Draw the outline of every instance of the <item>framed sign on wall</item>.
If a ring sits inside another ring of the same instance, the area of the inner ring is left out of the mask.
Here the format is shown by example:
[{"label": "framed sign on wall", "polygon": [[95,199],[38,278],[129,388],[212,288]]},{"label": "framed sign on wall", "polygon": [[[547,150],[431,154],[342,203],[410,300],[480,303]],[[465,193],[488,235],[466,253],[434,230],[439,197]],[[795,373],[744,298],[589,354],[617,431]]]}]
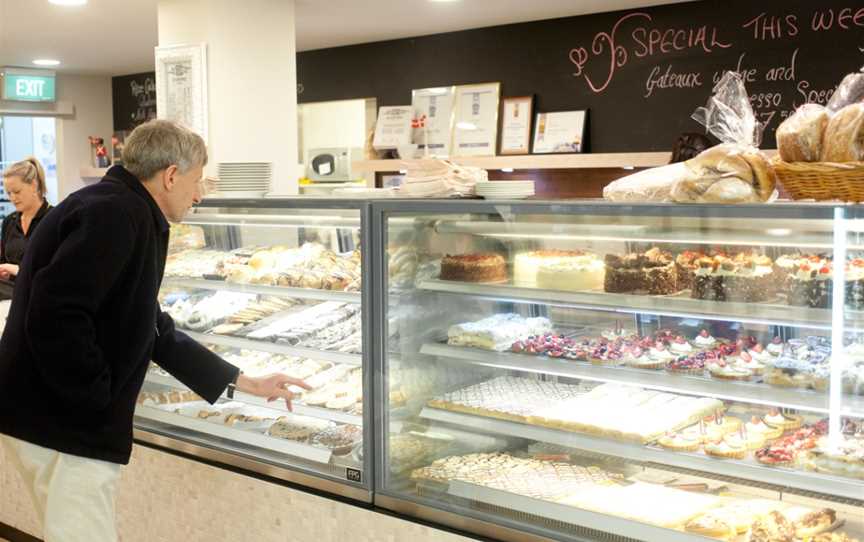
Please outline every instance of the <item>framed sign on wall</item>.
[{"label": "framed sign on wall", "polygon": [[207,69],[206,44],[199,44],[155,47],[157,116],[161,119],[168,119],[182,123],[198,133],[207,141],[208,135]]},{"label": "framed sign on wall", "polygon": [[555,112],[547,113],[537,113],[535,122],[533,150],[533,154],[565,153],[582,153],[583,149],[587,111],[576,111]]},{"label": "framed sign on wall", "polygon": [[505,155],[530,154],[531,129],[533,114],[533,96],[524,96],[522,97],[511,97],[503,99],[501,128],[501,137],[500,154]]},{"label": "framed sign on wall", "polygon": [[456,107],[455,122],[453,132],[453,155],[458,156],[494,156],[496,152],[498,128],[498,117],[500,94],[500,82],[456,86]]}]

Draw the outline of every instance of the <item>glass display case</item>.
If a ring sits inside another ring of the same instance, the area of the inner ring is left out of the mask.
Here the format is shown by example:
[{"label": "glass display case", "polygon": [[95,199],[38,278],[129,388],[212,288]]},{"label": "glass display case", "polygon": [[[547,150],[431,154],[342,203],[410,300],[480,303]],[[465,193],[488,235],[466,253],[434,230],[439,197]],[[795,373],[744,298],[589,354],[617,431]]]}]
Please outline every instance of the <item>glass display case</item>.
[{"label": "glass display case", "polygon": [[570,202],[392,201],[373,203],[374,287],[387,295],[376,302],[372,340],[384,363],[376,377],[376,414],[383,424],[376,434],[376,505],[499,539],[614,540],[787,540],[841,541],[864,538],[864,259],[864,217],[859,207],[822,205],[719,206],[645,205]]},{"label": "glass display case", "polygon": [[368,286],[360,274],[369,255],[364,238],[368,207],[363,204],[324,199],[284,200],[213,200],[198,205],[182,225],[172,226],[169,253],[160,295],[161,308],[172,316],[177,327],[251,376],[281,373],[302,379],[314,390],[293,389],[297,394],[290,413],[284,401],[270,401],[239,392],[211,406],[155,364],[149,369],[136,411],[136,439],[366,501],[371,501],[370,454],[364,452],[372,443],[363,433],[371,426],[369,409],[363,406],[369,387],[367,380],[368,351],[366,347]]}]

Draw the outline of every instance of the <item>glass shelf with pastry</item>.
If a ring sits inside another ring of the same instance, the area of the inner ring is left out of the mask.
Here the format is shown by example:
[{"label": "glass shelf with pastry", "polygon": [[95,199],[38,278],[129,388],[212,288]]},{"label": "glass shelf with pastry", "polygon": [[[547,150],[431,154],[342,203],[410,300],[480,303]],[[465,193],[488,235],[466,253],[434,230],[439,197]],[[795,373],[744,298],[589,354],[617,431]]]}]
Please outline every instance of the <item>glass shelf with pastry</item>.
[{"label": "glass shelf with pastry", "polygon": [[283,402],[271,402],[240,392],[211,406],[155,364],[149,368],[136,412],[136,437],[212,459],[214,453],[218,460],[360,500],[371,501],[368,454],[363,454],[364,429],[369,427],[363,407],[366,385],[365,295],[360,277],[366,208],[362,202],[278,199],[253,201],[208,200],[197,207],[184,224],[172,226],[168,259],[159,299],[162,310],[171,316],[177,328],[250,375],[282,373],[305,380],[314,388],[310,391],[298,389],[291,413]]},{"label": "glass shelf with pastry", "polygon": [[[387,385],[391,369],[415,382],[407,405],[389,405],[386,396],[376,397],[384,424],[378,440],[377,504],[501,539],[608,540],[855,540],[864,537],[864,383],[858,380],[864,357],[860,308],[864,262],[857,257],[856,212],[824,205],[728,206],[601,205],[578,202],[460,202],[375,202],[372,216],[382,224],[382,292],[389,292],[379,326],[384,357],[380,385]],[[416,271],[413,277],[390,260],[407,252]],[[847,263],[835,274],[832,261]]]}]

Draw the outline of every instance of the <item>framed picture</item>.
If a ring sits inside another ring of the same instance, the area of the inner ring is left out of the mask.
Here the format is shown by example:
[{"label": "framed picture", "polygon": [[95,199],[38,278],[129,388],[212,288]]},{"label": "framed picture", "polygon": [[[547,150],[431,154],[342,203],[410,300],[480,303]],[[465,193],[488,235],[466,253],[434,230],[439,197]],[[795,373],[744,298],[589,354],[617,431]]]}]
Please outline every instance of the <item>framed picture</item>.
[{"label": "framed picture", "polygon": [[199,134],[207,141],[208,137],[207,67],[206,44],[201,44],[155,47],[157,118],[173,120],[182,123]]},{"label": "framed picture", "polygon": [[535,120],[533,149],[533,154],[564,153],[582,153],[587,110],[577,111],[542,113],[538,113]]},{"label": "framed picture", "polygon": [[503,99],[501,128],[501,134],[500,155],[507,155],[530,154],[531,128],[533,113],[534,96],[524,96],[522,97],[511,97]]},{"label": "framed picture", "polygon": [[413,110],[412,129],[412,141],[424,155],[432,155],[440,157],[450,157],[452,140],[452,130],[455,96],[455,86],[412,90],[412,106]]},{"label": "framed picture", "polygon": [[458,156],[494,156],[496,151],[498,132],[498,119],[500,95],[500,82],[456,86],[456,107],[455,122],[453,132],[453,155]]}]

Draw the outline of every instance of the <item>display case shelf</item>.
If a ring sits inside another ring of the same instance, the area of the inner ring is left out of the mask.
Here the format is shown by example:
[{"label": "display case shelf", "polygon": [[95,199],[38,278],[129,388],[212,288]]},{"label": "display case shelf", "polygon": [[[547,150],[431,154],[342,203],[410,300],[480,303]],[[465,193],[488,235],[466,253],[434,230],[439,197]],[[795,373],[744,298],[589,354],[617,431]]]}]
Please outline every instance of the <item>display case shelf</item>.
[{"label": "display case shelf", "polygon": [[[552,169],[653,167],[668,164],[670,156],[670,152],[637,152],[635,153],[604,153],[558,154],[510,156],[470,157],[452,157],[448,160],[461,165],[479,167],[486,169]],[[394,172],[408,169],[422,164],[423,160],[413,159],[390,159],[388,160],[374,160],[356,161],[352,163],[352,170],[364,172]]]},{"label": "display case shelf", "polygon": [[[351,425],[362,426],[362,417],[360,416],[313,406],[309,406],[295,400],[292,404],[294,414],[312,417]],[[274,410],[288,412],[283,400],[268,402],[266,398],[259,397],[235,390],[233,400]],[[146,382],[173,388],[188,389],[185,385],[173,377],[151,372],[147,373]],[[223,394],[222,398],[228,400],[227,395]]]},{"label": "display case shelf", "polygon": [[184,416],[152,407],[138,405],[135,412],[137,416],[150,420],[183,428],[256,447],[289,455],[317,463],[329,463],[332,455],[331,451],[300,443],[272,437],[259,432],[236,429],[231,427]]},{"label": "display case shelf", "polygon": [[200,343],[221,346],[295,356],[356,366],[362,366],[362,354],[352,354],[285,345],[277,343],[262,341],[258,341],[228,336],[185,331],[188,336]]},{"label": "display case shelf", "polygon": [[[651,314],[661,316],[693,318],[712,320],[829,330],[832,326],[832,314],[830,310],[788,306],[782,304],[760,303],[722,302],[693,299],[682,294],[665,296],[620,294],[595,291],[578,291],[574,292],[536,289],[507,285],[468,283],[430,279],[417,283],[417,288],[422,290],[507,301],[515,301],[630,314]],[[845,326],[848,331],[864,331],[864,312],[847,310],[845,314]]]},{"label": "display case shelf", "polygon": [[[590,223],[552,223],[538,222],[476,221],[457,219],[441,219],[434,223],[437,234],[465,234],[502,240],[607,242],[703,245],[728,245],[733,246],[794,248],[804,250],[829,251],[834,247],[833,230],[837,225],[830,219],[784,222],[785,227],[778,227],[777,220],[752,218],[738,223],[727,219],[676,218],[674,227],[657,219],[633,216],[625,223],[606,224],[601,229]],[[861,225],[851,226],[847,246],[848,250],[863,250],[864,246],[860,244]],[[506,214],[506,205],[501,205],[498,212]],[[592,202],[578,202],[590,207]]]},{"label": "display case shelf", "polygon": [[635,540],[662,540],[666,542],[695,542],[716,540],[692,533],[686,533],[627,519],[595,512],[544,500],[536,499],[521,495],[457,480],[449,481],[447,492],[451,495],[486,505],[566,524],[581,528],[594,529],[600,532],[608,533]]},{"label": "display case shelf", "polygon": [[713,473],[737,479],[755,481],[776,486],[785,486],[827,495],[834,495],[859,500],[864,493],[864,481],[777,467],[766,467],[753,460],[733,460],[717,459],[696,453],[674,452],[652,447],[542,427],[426,407],[422,410],[420,417],[428,420],[450,424],[483,432],[538,441],[643,463],[650,463]]},{"label": "display case shelf", "polygon": [[234,292],[306,299],[312,299],[326,301],[335,301],[358,304],[362,301],[360,292],[352,292],[278,286],[246,284],[240,284],[215,280],[187,278],[166,277],[163,282],[163,286],[184,288]]},{"label": "display case shelf", "polygon": [[[476,365],[516,371],[568,377],[600,382],[611,382],[676,393],[685,393],[705,397],[785,408],[823,414],[828,414],[828,393],[795,388],[774,387],[767,384],[714,379],[700,376],[678,375],[667,372],[633,368],[596,365],[583,361],[571,361],[540,356],[495,352],[443,344],[427,343],[421,347],[420,353]],[[864,419],[864,396],[843,395],[841,415]]]},{"label": "display case shelf", "polygon": [[[235,214],[210,212],[210,208],[187,215],[183,224],[205,226],[229,226],[283,228],[348,229],[361,229],[361,217],[348,217],[335,214],[295,214],[291,215],[269,214]],[[234,202],[221,202],[217,200],[207,200],[204,204],[219,206],[220,204],[227,205]]]}]

